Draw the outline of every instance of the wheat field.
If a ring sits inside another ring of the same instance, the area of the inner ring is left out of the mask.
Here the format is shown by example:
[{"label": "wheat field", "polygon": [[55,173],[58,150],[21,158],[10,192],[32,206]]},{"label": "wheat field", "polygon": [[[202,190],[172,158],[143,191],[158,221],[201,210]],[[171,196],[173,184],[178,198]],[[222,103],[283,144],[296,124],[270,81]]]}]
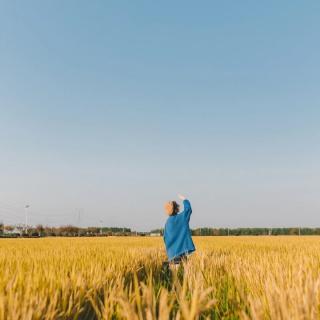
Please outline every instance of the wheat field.
[{"label": "wheat field", "polygon": [[302,237],[195,237],[197,252],[178,270],[163,270],[162,263],[165,259],[162,238],[134,237],[74,238],[6,239],[0,240],[0,319],[186,319],[320,319],[320,237],[312,236]]}]

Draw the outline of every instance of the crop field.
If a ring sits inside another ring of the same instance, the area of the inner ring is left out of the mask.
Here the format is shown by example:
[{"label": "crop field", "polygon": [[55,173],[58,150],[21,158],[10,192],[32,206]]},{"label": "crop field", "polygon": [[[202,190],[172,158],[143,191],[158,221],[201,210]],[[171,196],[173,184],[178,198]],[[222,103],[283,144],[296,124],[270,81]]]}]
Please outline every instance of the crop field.
[{"label": "crop field", "polygon": [[180,269],[166,270],[161,267],[165,257],[162,239],[142,237],[69,238],[17,239],[0,239],[0,319],[163,319],[320,319],[320,237],[194,237],[197,251]]}]

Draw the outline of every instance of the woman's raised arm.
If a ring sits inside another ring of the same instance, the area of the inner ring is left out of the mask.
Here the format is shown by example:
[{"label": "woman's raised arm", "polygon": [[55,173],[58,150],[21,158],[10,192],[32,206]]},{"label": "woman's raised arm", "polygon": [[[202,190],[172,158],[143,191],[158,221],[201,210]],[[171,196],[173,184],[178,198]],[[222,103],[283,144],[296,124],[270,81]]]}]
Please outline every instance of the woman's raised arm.
[{"label": "woman's raised arm", "polygon": [[184,209],[182,213],[183,214],[185,215],[187,220],[188,220],[189,222],[190,218],[192,211],[191,205],[189,200],[186,199],[186,197],[180,194],[178,194],[178,197],[182,200],[183,200]]}]

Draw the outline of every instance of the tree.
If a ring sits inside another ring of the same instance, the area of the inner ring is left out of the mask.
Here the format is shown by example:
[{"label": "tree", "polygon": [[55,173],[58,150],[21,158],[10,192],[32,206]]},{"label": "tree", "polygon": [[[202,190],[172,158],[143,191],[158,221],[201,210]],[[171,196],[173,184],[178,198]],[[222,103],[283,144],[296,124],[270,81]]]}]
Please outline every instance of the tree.
[{"label": "tree", "polygon": [[40,236],[44,236],[44,232],[45,230],[43,226],[44,225],[38,224],[40,225],[37,225],[35,229],[38,235]]}]

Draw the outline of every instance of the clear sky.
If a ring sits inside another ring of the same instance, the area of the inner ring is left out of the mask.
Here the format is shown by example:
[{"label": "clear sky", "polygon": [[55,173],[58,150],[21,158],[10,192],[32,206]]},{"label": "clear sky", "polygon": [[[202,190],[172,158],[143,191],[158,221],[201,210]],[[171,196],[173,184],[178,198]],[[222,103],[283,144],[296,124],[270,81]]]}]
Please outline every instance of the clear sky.
[{"label": "clear sky", "polygon": [[24,204],[30,204],[30,223],[95,225],[126,226],[142,231],[164,225],[163,201],[175,198],[177,193],[186,193],[195,208],[191,226],[239,227],[244,226],[320,226],[320,152],[319,148],[320,134],[320,1],[88,1],[0,1],[0,218],[6,223],[24,222]]}]

